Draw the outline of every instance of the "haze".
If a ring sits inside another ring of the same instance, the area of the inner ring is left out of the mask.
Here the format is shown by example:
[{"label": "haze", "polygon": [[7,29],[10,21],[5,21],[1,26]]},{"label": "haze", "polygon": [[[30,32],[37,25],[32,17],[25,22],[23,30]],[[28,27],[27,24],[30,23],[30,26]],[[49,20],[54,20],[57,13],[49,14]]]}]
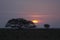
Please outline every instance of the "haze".
[{"label": "haze", "polygon": [[47,23],[51,25],[51,28],[60,28],[60,16],[59,18],[60,14],[60,0],[0,0],[0,27],[3,28],[4,28],[5,24],[6,26],[7,21],[13,18],[21,18],[21,17],[28,20],[34,20],[32,19],[42,20],[43,22],[42,23],[38,23],[37,26],[37,28],[43,28],[43,26],[46,22]]}]

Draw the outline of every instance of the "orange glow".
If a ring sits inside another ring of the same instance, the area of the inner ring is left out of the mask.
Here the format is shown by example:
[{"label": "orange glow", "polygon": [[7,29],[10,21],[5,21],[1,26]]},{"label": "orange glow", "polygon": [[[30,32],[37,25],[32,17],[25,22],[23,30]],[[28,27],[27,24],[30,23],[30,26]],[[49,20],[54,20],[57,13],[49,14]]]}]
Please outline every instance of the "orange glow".
[{"label": "orange glow", "polygon": [[32,20],[33,23],[39,23],[39,21],[37,20]]}]

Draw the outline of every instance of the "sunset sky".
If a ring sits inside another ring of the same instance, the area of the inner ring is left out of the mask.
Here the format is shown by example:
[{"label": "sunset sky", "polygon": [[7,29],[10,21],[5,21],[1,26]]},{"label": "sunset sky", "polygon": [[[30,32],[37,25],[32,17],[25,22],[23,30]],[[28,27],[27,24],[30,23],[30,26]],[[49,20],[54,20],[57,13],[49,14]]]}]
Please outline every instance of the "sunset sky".
[{"label": "sunset sky", "polygon": [[6,25],[7,21],[13,18],[23,18],[29,20],[35,20],[33,19],[38,20],[40,21],[37,23],[37,28],[43,28],[45,26],[42,26],[46,23],[51,25],[51,28],[60,28],[60,0],[0,0],[0,27],[2,28]]}]

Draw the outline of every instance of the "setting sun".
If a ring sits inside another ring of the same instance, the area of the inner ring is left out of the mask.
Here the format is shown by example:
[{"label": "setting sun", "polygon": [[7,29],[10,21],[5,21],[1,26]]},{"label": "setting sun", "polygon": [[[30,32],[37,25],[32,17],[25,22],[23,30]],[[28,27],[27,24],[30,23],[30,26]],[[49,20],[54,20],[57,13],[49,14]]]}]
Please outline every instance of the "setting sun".
[{"label": "setting sun", "polygon": [[32,20],[33,23],[39,23],[39,21],[37,20]]}]

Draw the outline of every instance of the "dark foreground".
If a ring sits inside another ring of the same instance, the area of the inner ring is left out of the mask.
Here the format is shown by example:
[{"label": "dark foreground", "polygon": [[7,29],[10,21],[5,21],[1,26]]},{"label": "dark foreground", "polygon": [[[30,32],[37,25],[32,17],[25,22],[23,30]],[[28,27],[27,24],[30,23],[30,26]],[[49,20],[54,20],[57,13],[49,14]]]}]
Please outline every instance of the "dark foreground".
[{"label": "dark foreground", "polygon": [[14,29],[15,30],[11,29],[6,29],[0,28],[0,40],[60,40],[60,29],[22,29],[20,30]]}]

